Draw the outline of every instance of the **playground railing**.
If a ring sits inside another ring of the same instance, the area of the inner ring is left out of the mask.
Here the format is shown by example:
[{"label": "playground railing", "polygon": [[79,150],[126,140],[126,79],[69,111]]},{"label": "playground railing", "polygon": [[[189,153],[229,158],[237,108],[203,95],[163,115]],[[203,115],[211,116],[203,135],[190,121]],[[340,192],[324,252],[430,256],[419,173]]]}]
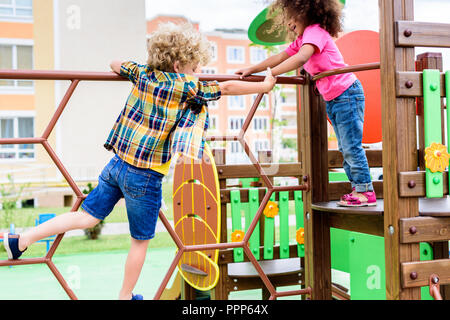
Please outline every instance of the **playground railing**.
[{"label": "playground railing", "polygon": [[[78,85],[82,81],[126,81],[128,80],[112,72],[57,71],[39,70],[0,70],[0,79],[29,80],[65,80],[71,82],[56,110],[41,136],[37,137],[13,138],[0,138],[0,145],[23,144],[41,144],[44,148],[75,194],[77,198],[71,210],[76,212],[86,196],[81,191],[49,143],[48,139],[69,102]],[[184,246],[177,236],[162,212],[160,212],[160,217],[175,243],[180,248],[168,272],[154,298],[159,299],[182,254],[186,252],[199,250],[241,247],[245,247],[251,234],[247,234],[243,242],[235,243],[221,243],[214,245]],[[8,260],[0,261],[0,266],[35,264],[46,263],[60,284],[71,299],[78,299],[54,264],[52,258],[64,235],[59,233],[45,257],[14,260]],[[239,75],[204,75],[197,75],[200,81],[215,81],[241,80]],[[300,85],[305,83],[305,76],[287,77],[279,76],[277,80],[277,84]],[[254,103],[251,114],[244,124],[246,130],[249,126],[252,118],[263,96],[261,93]],[[264,80],[264,76],[248,76],[243,81],[255,82]],[[279,191],[287,191],[286,187],[272,187],[264,201],[268,201],[275,188]],[[260,276],[270,285],[263,271],[259,269]],[[257,161],[253,161],[257,169],[261,172],[261,167]],[[232,137],[233,140],[243,139],[243,134],[238,137]],[[254,229],[257,223],[256,219],[250,228]],[[302,190],[305,186],[299,186],[296,190]],[[244,150],[249,151],[248,144]],[[220,137],[225,142],[227,138]]]}]

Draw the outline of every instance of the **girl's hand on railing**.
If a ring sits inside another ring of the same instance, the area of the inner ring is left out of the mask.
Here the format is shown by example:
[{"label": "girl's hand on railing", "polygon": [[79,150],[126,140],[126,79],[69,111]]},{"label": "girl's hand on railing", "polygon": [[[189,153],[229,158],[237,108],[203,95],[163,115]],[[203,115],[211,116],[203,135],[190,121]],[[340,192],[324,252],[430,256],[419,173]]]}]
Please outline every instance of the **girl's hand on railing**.
[{"label": "girl's hand on railing", "polygon": [[238,69],[240,70],[235,71],[235,75],[236,74],[241,76],[240,79],[244,79],[243,78],[250,75],[254,73],[251,67],[247,67],[249,68]]},{"label": "girl's hand on railing", "polygon": [[268,66],[266,76],[264,82],[266,84],[268,89],[267,92],[271,91],[275,85],[277,80],[275,79],[277,78],[272,75],[271,67],[270,69]]}]

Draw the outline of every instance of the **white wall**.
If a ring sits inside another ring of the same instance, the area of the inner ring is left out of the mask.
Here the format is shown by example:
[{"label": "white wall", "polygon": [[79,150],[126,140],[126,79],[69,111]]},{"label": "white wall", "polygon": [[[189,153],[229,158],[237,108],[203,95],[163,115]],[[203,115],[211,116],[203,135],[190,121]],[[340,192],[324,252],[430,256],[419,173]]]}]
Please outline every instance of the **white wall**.
[{"label": "white wall", "polygon": [[[129,59],[144,63],[146,59],[146,31],[145,0],[75,0],[55,0],[55,10],[58,14],[55,23],[56,60],[54,69],[61,70],[102,71],[110,72],[109,63],[114,59]],[[102,147],[118,115],[123,107],[131,87],[129,82],[103,82],[83,81],[79,85],[62,116],[56,129],[57,145],[56,149],[64,164],[75,179],[96,179],[102,168],[112,155]],[[69,85],[68,81],[57,82],[56,100],[60,101]]]}]

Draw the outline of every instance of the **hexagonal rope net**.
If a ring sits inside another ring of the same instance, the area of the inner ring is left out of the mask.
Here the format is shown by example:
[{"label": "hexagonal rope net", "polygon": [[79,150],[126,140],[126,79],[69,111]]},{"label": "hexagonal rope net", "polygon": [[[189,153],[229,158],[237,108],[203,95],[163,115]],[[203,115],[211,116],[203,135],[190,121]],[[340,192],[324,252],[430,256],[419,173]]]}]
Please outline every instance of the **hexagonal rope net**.
[{"label": "hexagonal rope net", "polygon": [[[237,136],[218,136],[208,137],[209,141],[239,141],[250,160],[255,167],[260,177],[266,184],[268,191],[265,195],[242,241],[238,242],[185,246],[177,235],[162,211],[158,215],[176,245],[178,250],[164,278],[155,295],[155,300],[160,298],[184,252],[199,251],[213,249],[242,248],[255,268],[259,276],[270,293],[270,300],[278,297],[311,293],[311,288],[282,292],[278,293],[249,248],[248,243],[260,217],[273,192],[303,190],[309,190],[307,179],[303,179],[304,184],[295,186],[274,186],[260,164],[251,151],[244,137],[264,95],[260,93],[255,100],[241,130]],[[81,191],[58,157],[48,141],[50,135],[78,85],[80,81],[128,81],[112,72],[81,72],[45,71],[1,70],[0,79],[57,80],[69,80],[71,83],[52,118],[41,137],[19,138],[7,138],[0,139],[0,145],[23,144],[41,144],[44,148],[75,194],[77,199],[71,210],[77,212],[86,196]],[[78,299],[52,261],[52,257],[65,234],[58,234],[50,249],[44,257],[13,260],[6,260],[0,261],[0,266],[36,264],[46,263],[60,284],[71,299]],[[198,75],[200,80],[205,81],[218,80],[216,81],[240,80],[239,76],[209,75]],[[299,85],[304,84],[305,78],[301,77],[277,77],[277,84]],[[263,76],[249,76],[244,80],[255,82],[264,80]]]}]

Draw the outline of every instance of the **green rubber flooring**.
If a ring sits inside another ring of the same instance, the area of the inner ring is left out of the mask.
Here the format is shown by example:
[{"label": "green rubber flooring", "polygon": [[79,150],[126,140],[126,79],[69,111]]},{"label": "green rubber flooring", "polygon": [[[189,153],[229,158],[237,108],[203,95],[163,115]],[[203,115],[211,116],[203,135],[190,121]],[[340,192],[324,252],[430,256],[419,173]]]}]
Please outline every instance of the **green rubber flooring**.
[{"label": "green rubber flooring", "polygon": [[[79,300],[116,300],[122,283],[124,265],[127,255],[127,251],[115,251],[117,252],[93,253],[70,255],[55,255],[52,260],[60,272],[71,287]],[[46,264],[38,265],[30,265],[7,267],[0,267],[0,300],[68,300],[69,298]],[[134,292],[142,294],[146,300],[153,298],[165,275],[174,257],[174,248],[153,248],[148,251],[144,267]],[[250,290],[230,293],[229,300],[260,300],[262,290]],[[286,287],[286,290],[297,289],[294,287]],[[285,297],[291,299],[299,299],[299,297]],[[168,286],[171,286],[172,278]]]}]

